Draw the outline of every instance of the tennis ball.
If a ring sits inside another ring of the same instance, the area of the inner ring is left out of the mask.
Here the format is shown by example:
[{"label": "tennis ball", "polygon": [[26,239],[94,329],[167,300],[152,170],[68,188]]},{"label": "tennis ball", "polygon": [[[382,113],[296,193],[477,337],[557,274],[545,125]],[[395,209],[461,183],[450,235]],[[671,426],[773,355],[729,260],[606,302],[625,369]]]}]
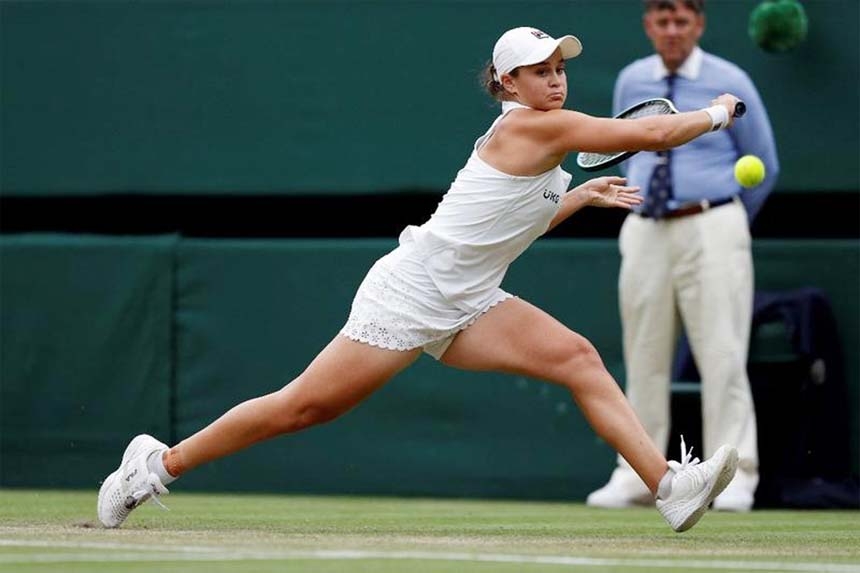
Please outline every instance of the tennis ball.
[{"label": "tennis ball", "polygon": [[753,187],[761,183],[765,177],[765,167],[763,162],[757,156],[751,155],[746,155],[737,160],[734,167],[734,174],[735,178],[742,187],[747,188]]}]

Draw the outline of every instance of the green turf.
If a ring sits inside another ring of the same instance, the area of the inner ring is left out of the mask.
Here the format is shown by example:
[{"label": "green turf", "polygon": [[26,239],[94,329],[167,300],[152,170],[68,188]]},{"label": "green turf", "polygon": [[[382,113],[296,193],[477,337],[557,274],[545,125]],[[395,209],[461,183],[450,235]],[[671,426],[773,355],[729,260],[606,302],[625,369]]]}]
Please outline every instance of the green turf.
[{"label": "green turf", "polygon": [[207,495],[178,492],[164,498],[171,510],[166,513],[150,503],[135,511],[121,530],[105,530],[95,525],[95,492],[12,490],[0,490],[0,571],[84,573],[178,572],[187,573],[351,572],[468,573],[640,572],[693,571],[831,571],[841,573],[860,573],[860,513],[853,511],[757,511],[747,514],[708,513],[696,527],[682,535],[672,532],[654,509],[610,511],[589,509],[580,504],[500,501],[241,495]]}]

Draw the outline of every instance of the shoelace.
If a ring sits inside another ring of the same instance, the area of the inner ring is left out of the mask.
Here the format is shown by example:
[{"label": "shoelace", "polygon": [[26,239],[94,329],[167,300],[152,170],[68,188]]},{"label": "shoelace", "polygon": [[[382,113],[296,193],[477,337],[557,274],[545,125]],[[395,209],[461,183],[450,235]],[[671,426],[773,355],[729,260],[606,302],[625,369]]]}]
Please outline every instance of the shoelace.
[{"label": "shoelace", "polygon": [[680,436],[681,454],[681,460],[680,462],[672,460],[668,461],[668,465],[676,474],[696,465],[700,462],[699,457],[692,458],[693,447],[691,447],[689,451],[687,451],[683,435]]},{"label": "shoelace", "polygon": [[150,473],[147,478],[146,487],[131,493],[126,499],[126,506],[129,510],[134,508],[150,499],[157,505],[163,509],[169,511],[169,508],[158,499],[159,495],[169,493],[168,489],[163,485],[156,474]]}]

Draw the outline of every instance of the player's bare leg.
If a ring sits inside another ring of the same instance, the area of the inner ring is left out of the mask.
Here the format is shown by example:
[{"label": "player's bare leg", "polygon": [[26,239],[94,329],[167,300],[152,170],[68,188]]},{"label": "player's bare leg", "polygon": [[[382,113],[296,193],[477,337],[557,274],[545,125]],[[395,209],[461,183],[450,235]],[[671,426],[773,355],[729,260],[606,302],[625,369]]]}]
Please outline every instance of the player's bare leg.
[{"label": "player's bare leg", "polygon": [[165,465],[170,473],[177,476],[204,463],[229,455],[261,441],[330,421],[347,412],[413,362],[421,353],[420,349],[409,351],[392,351],[363,344],[339,335],[323,350],[301,375],[276,392],[246,401],[234,407],[210,425],[176,445],[165,454]]},{"label": "player's bare leg", "polygon": [[518,374],[563,385],[570,390],[574,399],[597,434],[628,460],[652,492],[656,492],[658,483],[668,468],[666,459],[656,448],[642,427],[620,388],[604,366],[601,358],[590,342],[538,308],[519,298],[512,298],[498,305],[457,336],[442,358],[443,363],[469,370],[491,370]]},{"label": "player's bare leg", "polygon": [[509,299],[489,311],[474,324],[458,335],[441,359],[448,365],[471,370],[492,370],[518,374],[559,384],[568,388],[587,419],[597,433],[630,463],[656,498],[656,506],[673,529],[683,531],[695,525],[712,501],[731,481],[737,467],[737,450],[723,445],[712,458],[701,464],[684,450],[681,463],[667,461],[649,437],[619,387],[604,366],[602,360],[589,341],[567,328],[548,314],[521,299]]},{"label": "player's bare leg", "polygon": [[105,479],[99,492],[98,507],[99,519],[105,527],[119,527],[136,507],[167,492],[166,485],[181,474],[204,463],[229,455],[264,440],[330,421],[348,411],[420,356],[420,350],[402,352],[382,349],[359,343],[338,335],[295,380],[276,392],[246,401],[234,407],[205,428],[171,448],[152,437],[144,434],[134,438],[126,449],[119,468]]}]

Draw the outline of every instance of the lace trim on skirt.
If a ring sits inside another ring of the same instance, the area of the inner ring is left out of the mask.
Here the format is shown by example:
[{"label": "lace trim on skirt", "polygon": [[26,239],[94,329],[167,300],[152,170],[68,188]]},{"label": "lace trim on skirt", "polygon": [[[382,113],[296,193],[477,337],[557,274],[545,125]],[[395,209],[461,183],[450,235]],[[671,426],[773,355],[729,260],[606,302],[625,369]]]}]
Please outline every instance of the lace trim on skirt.
[{"label": "lace trim on skirt", "polygon": [[[341,334],[351,339],[385,349],[405,351],[421,347],[449,337],[474,323],[478,317],[501,302],[514,296],[501,289],[496,289],[495,293],[480,310],[470,313],[459,310],[445,300],[437,290],[418,289],[400,277],[390,269],[377,263],[367,275],[356,293],[347,322],[341,330]],[[443,321],[448,327],[442,328],[437,325]]]}]

